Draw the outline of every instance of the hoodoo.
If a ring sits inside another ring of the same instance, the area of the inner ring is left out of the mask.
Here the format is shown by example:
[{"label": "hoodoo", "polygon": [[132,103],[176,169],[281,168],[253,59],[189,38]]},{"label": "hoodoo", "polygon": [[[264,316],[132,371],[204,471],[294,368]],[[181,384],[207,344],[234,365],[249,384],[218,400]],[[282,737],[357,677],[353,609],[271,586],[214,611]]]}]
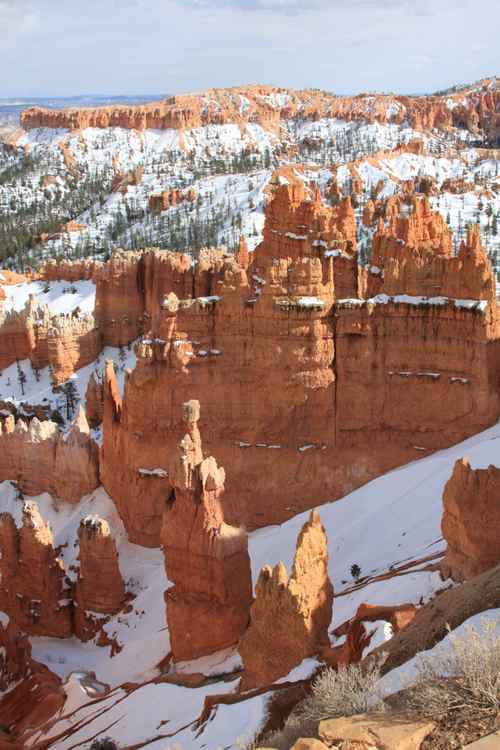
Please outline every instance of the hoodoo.
[{"label": "hoodoo", "polygon": [[225,473],[213,457],[203,458],[201,439],[198,425],[200,406],[198,401],[192,400],[183,405],[186,433],[179,444],[176,457],[170,465],[169,478],[172,488],[164,518],[162,536],[167,577],[175,584],[166,591],[167,616],[172,654],[175,660],[188,660],[207,655],[236,644],[248,624],[250,603],[252,599],[250,565],[246,532],[225,523],[221,502],[224,487]]},{"label": "hoodoo", "polygon": [[441,567],[444,577],[450,577],[457,581],[467,580],[491,568],[500,563],[500,540],[498,532],[500,521],[500,469],[495,466],[490,466],[486,469],[472,469],[467,457],[456,462],[452,475],[444,488],[443,501],[442,533],[448,545]]},{"label": "hoodoo", "polygon": [[332,616],[333,588],[328,576],[328,553],[327,538],[318,513],[312,510],[308,521],[303,526],[298,538],[292,573],[289,578],[284,564],[280,562],[273,568],[266,566],[261,570],[256,587],[256,597],[251,609],[251,622],[238,647],[245,667],[240,688],[246,690],[267,685],[286,675],[306,658],[316,654],[329,643],[328,630]]},{"label": "hoodoo", "polygon": [[79,555],[79,568],[75,591],[75,634],[83,641],[88,640],[98,632],[106,616],[117,614],[124,607],[125,589],[118,563],[118,557],[115,542],[111,535],[109,524],[104,520],[94,516],[88,516],[80,522],[78,533]]},{"label": "hoodoo", "polygon": [[50,528],[40,515],[37,505],[32,502],[25,502],[22,513],[22,527],[18,530],[11,515],[4,513],[0,516],[0,534],[2,554],[0,561],[0,604],[2,611],[6,612],[17,626],[27,633],[38,635],[66,638],[71,636],[71,604],[69,588],[65,579],[65,571],[63,563],[56,553]]}]

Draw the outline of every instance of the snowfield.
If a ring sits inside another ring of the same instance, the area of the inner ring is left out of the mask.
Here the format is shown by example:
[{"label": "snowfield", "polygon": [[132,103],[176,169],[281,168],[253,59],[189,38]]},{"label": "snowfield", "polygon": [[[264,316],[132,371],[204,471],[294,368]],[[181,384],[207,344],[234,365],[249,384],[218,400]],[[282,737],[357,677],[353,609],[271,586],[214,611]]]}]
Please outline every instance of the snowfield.
[{"label": "snowfield", "polygon": [[[36,498],[43,517],[51,522],[57,545],[69,544],[64,550],[65,563],[75,562],[75,539],[80,519],[93,512],[107,518],[118,541],[120,564],[128,589],[136,594],[130,614],[114,616],[104,628],[124,646],[121,652],[112,658],[109,649],[89,643],[32,637],[34,657],[45,663],[64,679],[69,702],[50,731],[53,737],[72,725],[76,731],[69,737],[57,740],[52,747],[66,750],[100,733],[113,737],[120,744],[133,744],[164,735],[146,745],[153,750],[164,750],[168,743],[189,750],[223,747],[236,749],[242,738],[247,742],[260,730],[265,714],[265,695],[232,705],[219,706],[205,726],[195,726],[206,696],[218,693],[230,693],[237,688],[237,673],[231,682],[217,681],[217,675],[234,672],[240,662],[234,650],[192,663],[173,666],[178,673],[203,671],[213,675],[214,683],[204,687],[189,689],[178,685],[162,683],[157,665],[170,649],[162,595],[168,583],[165,577],[162,552],[131,545],[111,500],[101,488],[75,506],[68,506],[46,494]],[[330,556],[329,571],[336,592],[332,629],[351,617],[362,602],[374,604],[424,603],[451,582],[441,582],[439,575],[426,569],[426,560],[445,551],[440,529],[443,489],[457,459],[467,455],[475,469],[497,463],[500,450],[500,424],[459,444],[390,472],[339,500],[319,508],[328,535]],[[281,525],[258,530],[250,535],[249,545],[254,583],[262,566],[283,560],[290,570],[298,533],[308,514],[304,513]],[[13,512],[19,523],[20,507],[13,485],[5,481],[0,487],[0,510]],[[309,675],[317,664],[308,659],[286,679],[297,680]],[[384,623],[376,623],[372,649],[390,635]],[[89,703],[105,685],[111,689],[96,706]],[[383,581],[379,576],[404,565],[405,569]],[[353,563],[362,570],[357,583],[350,574]],[[128,692],[120,685],[135,682],[141,686]],[[85,716],[89,721],[78,729],[77,725]],[[383,685],[390,685],[390,675],[384,678]]]},{"label": "snowfield", "polygon": [[94,312],[96,291],[94,282],[82,280],[77,282],[55,281],[45,282],[37,281],[12,285],[0,284],[2,289],[6,296],[3,306],[5,312],[15,311],[19,313],[23,310],[31,294],[36,296],[39,304],[48,306],[51,315],[65,315],[72,314],[78,309],[82,315]]}]

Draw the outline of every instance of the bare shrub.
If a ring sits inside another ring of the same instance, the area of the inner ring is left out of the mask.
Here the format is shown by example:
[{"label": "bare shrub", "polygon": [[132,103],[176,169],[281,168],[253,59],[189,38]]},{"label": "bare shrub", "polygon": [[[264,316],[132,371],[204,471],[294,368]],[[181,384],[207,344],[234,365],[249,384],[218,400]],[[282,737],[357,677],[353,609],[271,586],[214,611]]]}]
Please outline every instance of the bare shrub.
[{"label": "bare shrub", "polygon": [[97,739],[93,741],[90,747],[90,750],[119,750],[118,745],[112,739],[108,737]]},{"label": "bare shrub", "polygon": [[466,715],[477,717],[497,716],[500,710],[500,636],[499,623],[491,620],[483,619],[479,630],[472,625],[467,627],[463,635],[449,634],[450,648],[432,656],[420,656],[417,677],[413,686],[408,692],[408,700],[411,708],[424,715],[439,722],[445,719],[449,722],[454,713],[463,720]]},{"label": "bare shrub", "polygon": [[320,673],[313,684],[311,693],[299,705],[300,716],[317,724],[322,720],[344,716],[349,716],[375,709],[380,710],[382,703],[377,694],[376,684],[380,678],[380,662],[373,661],[370,666],[362,668],[357,664],[341,667],[338,671],[327,669]]},{"label": "bare shrub", "polygon": [[338,671],[331,669],[324,669],[312,683],[311,693],[298,704],[286,721],[282,730],[273,732],[265,736],[260,743],[278,750],[288,750],[299,737],[310,737],[317,736],[319,722],[323,720],[353,715],[371,710],[382,710],[383,704],[377,694],[377,683],[380,677],[380,661],[373,661],[371,665],[362,669],[357,663],[344,667],[340,667]]}]

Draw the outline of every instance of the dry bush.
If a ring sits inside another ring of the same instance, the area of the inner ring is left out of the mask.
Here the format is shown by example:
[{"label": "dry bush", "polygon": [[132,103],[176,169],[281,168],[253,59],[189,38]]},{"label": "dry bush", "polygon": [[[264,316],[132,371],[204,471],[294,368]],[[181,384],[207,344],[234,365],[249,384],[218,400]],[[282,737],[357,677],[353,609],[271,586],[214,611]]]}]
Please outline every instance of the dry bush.
[{"label": "dry bush", "polygon": [[374,662],[370,666],[363,669],[357,664],[342,667],[337,671],[330,669],[323,670],[312,684],[311,693],[298,704],[285,722],[283,729],[268,734],[261,740],[260,745],[276,748],[276,750],[288,750],[299,737],[312,737],[317,736],[319,722],[325,719],[354,715],[369,710],[380,710],[383,705],[377,694],[376,686],[380,676],[380,662]]},{"label": "dry bush", "polygon": [[475,719],[479,717],[496,717],[500,710],[500,633],[497,622],[484,619],[479,630],[469,625],[462,636],[448,635],[451,647],[447,650],[432,656],[420,656],[417,678],[407,697],[411,708],[431,719],[439,722],[445,719],[449,722],[456,712],[462,722],[467,715]]}]

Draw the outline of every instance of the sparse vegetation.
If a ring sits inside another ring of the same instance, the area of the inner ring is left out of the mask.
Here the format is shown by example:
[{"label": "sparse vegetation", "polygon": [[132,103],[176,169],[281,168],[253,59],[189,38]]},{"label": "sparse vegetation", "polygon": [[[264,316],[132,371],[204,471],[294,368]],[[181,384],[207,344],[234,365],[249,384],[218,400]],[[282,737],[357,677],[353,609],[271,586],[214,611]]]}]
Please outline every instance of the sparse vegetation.
[{"label": "sparse vegetation", "polygon": [[119,747],[115,741],[108,737],[103,738],[94,740],[90,746],[90,750],[119,750]]},{"label": "sparse vegetation", "polygon": [[279,750],[288,750],[299,737],[312,737],[317,736],[319,722],[326,719],[353,715],[375,709],[380,711],[384,705],[378,696],[376,687],[380,676],[380,663],[376,661],[366,669],[362,669],[357,663],[337,670],[326,669],[320,673],[312,683],[311,692],[296,707],[287,719],[282,729],[268,734],[260,741],[260,745],[275,748]]},{"label": "sparse vegetation", "polygon": [[479,628],[468,626],[463,635],[450,634],[448,638],[450,646],[437,654],[419,657],[418,674],[416,681],[403,695],[402,700],[405,710],[436,721],[437,729],[424,743],[421,750],[454,750],[498,728],[500,715],[500,622],[484,619]]}]

